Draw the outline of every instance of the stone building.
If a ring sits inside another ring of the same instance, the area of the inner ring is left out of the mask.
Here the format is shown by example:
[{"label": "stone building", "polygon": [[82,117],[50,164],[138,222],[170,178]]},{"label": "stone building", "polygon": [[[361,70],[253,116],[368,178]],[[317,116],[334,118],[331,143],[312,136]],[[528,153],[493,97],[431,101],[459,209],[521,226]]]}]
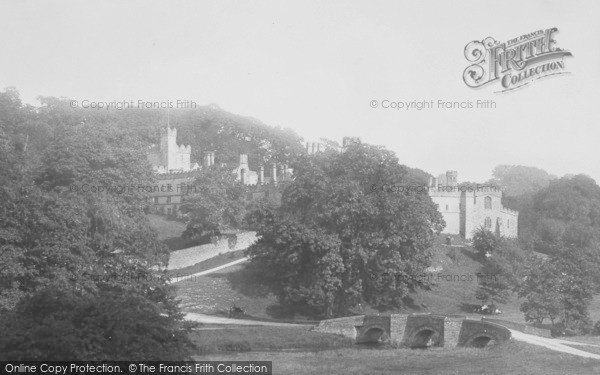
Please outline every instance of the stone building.
[{"label": "stone building", "polygon": [[497,186],[487,184],[459,185],[456,171],[448,171],[445,175],[441,175],[437,178],[431,178],[429,184],[429,194],[434,203],[438,204],[438,208],[446,223],[443,233],[452,234],[457,234],[469,239],[478,228],[483,227],[497,234],[509,237],[518,237],[518,212],[504,207],[501,202],[502,192]]},{"label": "stone building", "polygon": [[160,144],[151,146],[148,156],[148,159],[152,166],[155,172],[160,174],[178,172],[186,172],[199,169],[199,165],[196,163],[191,164],[190,160],[191,152],[191,146],[177,145],[177,129],[168,126],[160,130]]},{"label": "stone building", "polygon": [[[191,163],[190,159],[191,153],[191,146],[177,145],[177,129],[168,126],[160,130],[160,144],[151,146],[147,157],[155,173],[156,185],[147,188],[151,200],[153,204],[152,209],[153,212],[170,215],[178,215],[179,211],[179,207],[182,202],[184,195],[190,193],[194,188],[193,181],[201,167],[196,163]],[[208,167],[214,163],[214,153],[210,152],[206,152],[204,158],[204,164]]]}]

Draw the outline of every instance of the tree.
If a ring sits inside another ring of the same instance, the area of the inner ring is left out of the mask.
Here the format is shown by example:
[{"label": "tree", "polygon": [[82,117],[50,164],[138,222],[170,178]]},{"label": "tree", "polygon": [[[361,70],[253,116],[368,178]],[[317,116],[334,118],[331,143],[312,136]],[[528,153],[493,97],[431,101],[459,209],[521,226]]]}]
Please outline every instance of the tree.
[{"label": "tree", "polygon": [[492,172],[493,176],[492,183],[501,188],[505,195],[515,197],[530,193],[534,193],[548,186],[549,182],[557,178],[541,169],[534,167],[511,165],[498,165]]},{"label": "tree", "polygon": [[184,198],[184,202],[181,206],[181,212],[188,217],[187,227],[183,234],[186,237],[198,239],[209,236],[218,236],[229,231],[238,229],[242,226],[245,213],[245,187],[235,179],[234,175],[228,169],[203,169],[195,180],[191,193]]},{"label": "tree", "polygon": [[481,256],[491,255],[499,246],[501,241],[502,241],[501,237],[495,235],[495,234],[483,227],[479,227],[474,233],[473,236],[473,246]]},{"label": "tree", "polygon": [[331,150],[302,158],[294,166],[295,179],[283,192],[281,207],[272,215],[263,215],[274,224],[262,226],[259,230],[260,239],[249,250],[252,262],[269,276],[270,283],[282,304],[301,303],[313,306],[324,316],[339,314],[362,300],[377,305],[400,305],[410,289],[423,286],[422,280],[414,276],[422,273],[430,263],[431,257],[429,250],[433,242],[434,234],[443,228],[443,219],[427,194],[418,194],[413,191],[392,193],[376,188],[385,185],[405,185],[411,171],[400,164],[394,154],[383,149],[363,144],[356,144],[341,153]]},{"label": "tree", "polygon": [[506,303],[510,296],[511,292],[518,290],[523,276],[525,272],[525,267],[531,256],[528,252],[520,247],[517,240],[502,238],[497,238],[495,243],[490,251],[490,256],[485,258],[481,271],[477,274],[478,284],[478,289],[476,293],[476,298],[492,304],[501,303]]},{"label": "tree", "polygon": [[[82,190],[81,186],[130,187],[152,183],[150,166],[145,161],[144,146],[134,134],[111,122],[79,121],[85,116],[69,108],[62,100],[46,100],[46,106],[35,113],[35,121],[46,124],[52,129],[45,144],[30,148],[16,147],[26,121],[0,122],[0,174],[11,178],[0,180],[0,324],[4,333],[0,343],[0,352],[19,359],[90,359],[111,358],[107,353],[143,353],[138,358],[155,358],[186,359],[186,343],[181,340],[180,326],[183,319],[162,271],[167,262],[168,252],[148,223],[143,211],[147,204],[144,189],[107,190],[101,194]],[[103,335],[109,331],[132,340],[113,342],[110,349],[87,341],[86,334]],[[23,111],[28,119],[30,108],[22,108],[18,100],[11,100],[13,112]],[[85,320],[85,315],[90,313],[105,317],[104,324]],[[138,323],[134,331],[127,325],[134,321]],[[125,325],[119,325],[117,320],[126,316]],[[163,345],[174,345],[166,351]]]},{"label": "tree", "polygon": [[593,297],[594,284],[593,275],[590,271],[590,265],[581,251],[574,248],[568,248],[559,256],[553,257],[547,260],[538,260],[530,264],[523,283],[519,289],[519,296],[527,300],[520,306],[527,321],[534,321],[540,325],[546,318],[550,319],[553,327],[557,326],[563,331],[568,330],[579,333],[587,333],[591,328],[588,309]]},{"label": "tree", "polygon": [[189,359],[191,344],[182,325],[168,316],[163,316],[155,303],[137,293],[117,291],[105,291],[93,294],[82,294],[73,289],[56,286],[52,286],[23,300],[5,319],[6,325],[11,328],[4,331],[0,341],[0,360],[74,360],[174,360]]}]

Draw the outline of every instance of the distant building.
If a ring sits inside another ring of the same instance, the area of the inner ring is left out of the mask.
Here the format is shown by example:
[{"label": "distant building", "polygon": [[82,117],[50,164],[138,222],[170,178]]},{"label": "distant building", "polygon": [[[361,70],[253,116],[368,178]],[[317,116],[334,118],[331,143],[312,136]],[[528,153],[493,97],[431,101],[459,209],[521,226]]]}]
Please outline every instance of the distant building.
[{"label": "distant building", "polygon": [[[152,209],[153,212],[170,215],[178,215],[180,206],[184,195],[193,192],[194,187],[193,182],[201,167],[196,163],[191,163],[190,159],[191,155],[191,146],[177,145],[177,129],[168,126],[160,130],[160,144],[151,147],[147,157],[155,173],[155,177],[157,181],[156,185],[151,187],[150,198],[153,204]],[[214,153],[206,151],[204,161],[206,166],[211,166],[214,162]]]},{"label": "distant building", "polygon": [[502,192],[497,186],[483,184],[469,185],[458,185],[457,171],[449,171],[444,175],[430,179],[429,194],[434,203],[438,204],[438,209],[446,223],[443,233],[460,235],[468,239],[471,238],[476,229],[483,227],[499,235],[510,237],[518,237],[518,212],[504,207],[501,202]]},{"label": "distant building", "polygon": [[190,160],[191,152],[191,146],[177,145],[177,129],[168,127],[161,129],[160,138],[160,144],[152,146],[148,155],[148,159],[152,166],[155,173],[163,174],[177,172],[187,172],[199,169],[199,165],[196,163],[191,164]]}]

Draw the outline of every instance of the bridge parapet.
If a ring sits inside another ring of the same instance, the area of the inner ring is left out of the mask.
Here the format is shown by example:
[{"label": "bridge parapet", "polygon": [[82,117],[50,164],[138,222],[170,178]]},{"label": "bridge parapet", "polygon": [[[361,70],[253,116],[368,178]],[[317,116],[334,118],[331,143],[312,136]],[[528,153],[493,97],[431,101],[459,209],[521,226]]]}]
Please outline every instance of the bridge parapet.
[{"label": "bridge parapet", "polygon": [[464,316],[456,315],[421,314],[392,314],[390,315],[364,315],[326,320],[322,321],[314,329],[315,331],[341,335],[355,339],[357,343],[376,342],[386,339],[393,343],[399,344],[410,347],[419,347],[442,346],[448,347],[463,346],[471,346],[482,347],[491,342],[501,342],[510,338],[510,330],[500,325],[483,321],[468,320]]}]

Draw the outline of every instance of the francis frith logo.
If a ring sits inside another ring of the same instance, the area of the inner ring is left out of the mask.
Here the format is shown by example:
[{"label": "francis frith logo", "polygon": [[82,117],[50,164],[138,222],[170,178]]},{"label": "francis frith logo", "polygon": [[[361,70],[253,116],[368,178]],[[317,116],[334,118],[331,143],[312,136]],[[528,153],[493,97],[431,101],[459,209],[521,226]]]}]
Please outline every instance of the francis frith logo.
[{"label": "francis frith logo", "polygon": [[514,38],[502,43],[491,37],[487,37],[481,41],[473,41],[466,45],[464,52],[466,59],[473,64],[466,68],[463,74],[463,78],[466,85],[473,88],[477,88],[497,81],[501,86],[500,92],[512,90],[526,85],[538,79],[568,73],[565,69],[564,58],[573,55],[568,51],[557,47],[554,37],[558,30],[557,28],[549,28],[544,30],[539,30]]}]

